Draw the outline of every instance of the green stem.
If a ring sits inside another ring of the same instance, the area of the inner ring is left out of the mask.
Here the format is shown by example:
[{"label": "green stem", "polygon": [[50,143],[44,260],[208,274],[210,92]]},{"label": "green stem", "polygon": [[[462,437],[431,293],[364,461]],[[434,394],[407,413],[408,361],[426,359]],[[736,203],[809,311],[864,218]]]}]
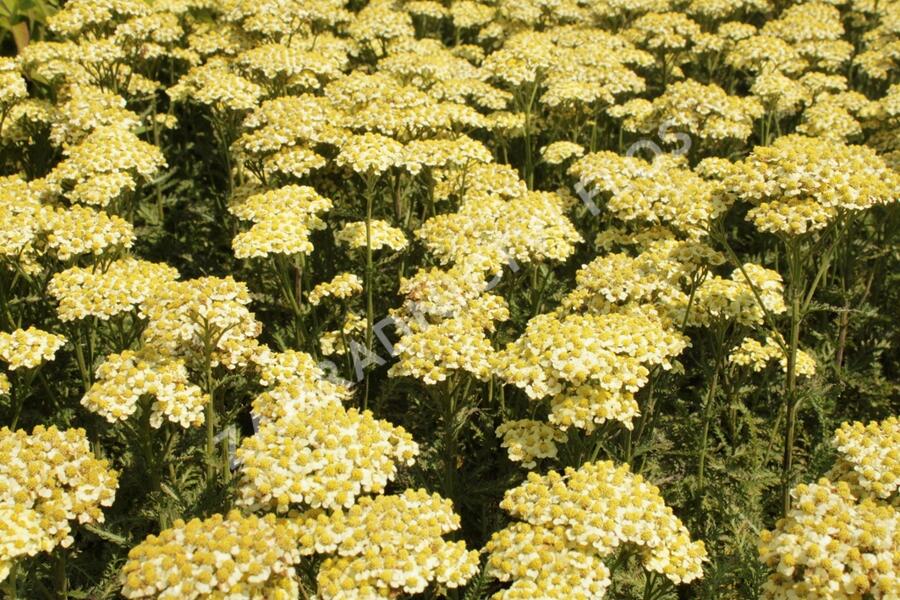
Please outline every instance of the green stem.
[{"label": "green stem", "polygon": [[151,492],[159,491],[161,484],[161,478],[159,474],[154,456],[152,440],[153,439],[150,422],[150,412],[151,408],[150,403],[146,403],[144,409],[141,420],[139,435],[140,435],[141,448],[144,455],[144,460],[148,476],[149,488]]},{"label": "green stem", "polygon": [[17,394],[17,385],[12,385],[10,391],[11,401],[14,407],[13,415],[9,429],[15,432],[24,403],[24,394]]},{"label": "green stem", "polygon": [[457,440],[455,422],[455,418],[457,407],[455,389],[449,388],[447,398],[443,401],[444,410],[444,430],[443,434],[444,440],[444,491],[447,498],[451,499],[455,499],[457,471],[456,466]]},{"label": "green stem", "polygon": [[[374,298],[373,294],[374,280],[372,237],[371,222],[372,224],[375,184],[374,176],[368,176],[366,183],[366,221],[366,257],[365,278],[366,300],[366,332],[365,336],[367,356],[371,356],[373,350],[374,340]],[[367,409],[370,392],[370,373],[367,369],[365,376],[363,410]]]},{"label": "green stem", "polygon": [[7,577],[0,585],[5,593],[8,600],[18,600],[17,588],[18,564],[13,560],[9,573]]},{"label": "green stem", "polygon": [[774,316],[762,300],[761,295],[756,285],[747,273],[743,265],[730,245],[723,231],[713,233],[714,238],[722,244],[733,266],[739,270],[752,293],[758,305],[762,311],[766,322],[773,334],[773,339],[783,352],[787,353],[788,349],[778,333],[778,329],[775,322]]},{"label": "green stem", "polygon": [[718,382],[719,370],[717,365],[714,371],[710,384],[705,404],[703,416],[703,425],[701,437],[701,445],[698,469],[698,490],[703,490],[704,486],[706,461],[708,446],[708,436]]},{"label": "green stem", "polygon": [[293,292],[294,298],[294,316],[295,338],[296,347],[299,349],[303,347],[304,338],[302,324],[302,315],[303,311],[302,302],[303,278],[305,262],[303,254],[294,256],[294,288]]},{"label": "green stem", "polygon": [[785,397],[785,408],[786,422],[784,442],[784,451],[782,463],[782,475],[783,487],[782,491],[783,509],[783,515],[787,514],[791,506],[790,490],[792,486],[793,474],[793,450],[796,434],[796,420],[798,408],[796,362],[799,348],[799,334],[802,318],[800,301],[802,287],[798,285],[800,276],[799,249],[793,244],[789,249],[790,259],[789,267],[791,279],[790,286],[790,338],[788,342]]},{"label": "green stem", "polygon": [[703,423],[698,471],[698,491],[702,491],[704,487],[706,461],[708,449],[708,439],[710,424],[714,408],[722,362],[722,354],[725,344],[725,326],[720,323],[715,325],[713,345],[714,361],[713,371],[703,412]]},{"label": "green stem", "polygon": [[73,344],[77,363],[82,380],[84,393],[88,392],[91,386],[91,374],[86,362],[82,348],[80,336],[75,336],[73,340]]},{"label": "green stem", "polygon": [[539,80],[537,79],[533,82],[531,91],[524,111],[525,115],[524,133],[525,155],[525,179],[529,190],[534,188],[534,160],[532,147],[531,124],[531,114],[539,86]]},{"label": "green stem", "polygon": [[[217,459],[215,449],[215,436],[216,422],[215,399],[215,385],[212,373],[211,343],[207,343],[205,362],[205,377],[206,391],[209,397],[206,408],[206,452],[207,482],[211,482],[216,474]],[[207,339],[210,333],[207,330]]]},{"label": "green stem", "polygon": [[[164,206],[161,182],[157,179],[155,186],[156,205],[157,215],[159,222],[159,226],[162,227],[164,222]],[[152,127],[154,142],[156,147],[161,149],[160,136],[160,126],[156,119],[157,113],[157,100],[156,95],[154,92],[152,107],[153,112]]]},{"label": "green stem", "polygon": [[60,600],[68,600],[68,581],[66,575],[66,551],[62,548],[58,553],[54,571],[55,589],[57,596]]}]

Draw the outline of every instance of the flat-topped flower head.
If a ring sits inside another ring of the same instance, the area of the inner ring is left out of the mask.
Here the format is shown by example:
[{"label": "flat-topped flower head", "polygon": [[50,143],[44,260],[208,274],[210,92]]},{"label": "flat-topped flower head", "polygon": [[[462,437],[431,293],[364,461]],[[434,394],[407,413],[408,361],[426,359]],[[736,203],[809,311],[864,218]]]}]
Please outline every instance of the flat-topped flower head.
[{"label": "flat-topped flower head", "polygon": [[65,261],[77,256],[88,254],[99,256],[108,251],[131,248],[135,240],[135,234],[133,225],[120,217],[113,215],[84,206],[75,205],[67,208],[44,206],[35,215],[36,228],[42,235],[46,249],[59,260]]},{"label": "flat-topped flower head", "polygon": [[[0,508],[13,508],[22,518],[39,523],[40,535],[26,543],[37,544],[41,551],[49,551],[58,545],[68,548],[73,542],[70,521],[76,521],[81,524],[102,523],[104,519],[102,508],[112,506],[118,484],[118,474],[108,468],[108,461],[95,458],[83,429],[60,430],[55,427],[36,426],[30,435],[23,430],[11,431],[7,428],[0,429]],[[30,525],[20,521],[20,526],[30,529]]]},{"label": "flat-topped flower head", "polygon": [[573,426],[592,431],[595,425],[610,419],[617,420],[629,425],[638,410],[632,396],[647,383],[651,365],[659,365],[666,369],[672,368],[672,361],[688,344],[687,338],[669,328],[657,314],[646,309],[636,308],[628,311],[600,314],[540,315],[530,320],[523,335],[494,356],[496,374],[509,383],[523,389],[530,399],[537,401],[552,395],[550,420],[562,428]]},{"label": "flat-topped flower head", "polygon": [[297,519],[300,535],[301,552],[305,554],[329,554],[318,571],[317,582],[322,598],[332,600],[347,598],[350,589],[353,596],[377,599],[397,598],[400,594],[420,594],[430,585],[446,588],[459,588],[478,572],[478,551],[468,551],[463,541],[445,541],[443,536],[459,528],[460,518],[453,512],[452,503],[435,494],[420,490],[406,490],[403,494],[361,498],[352,508],[330,514],[313,511]]},{"label": "flat-topped flower head", "polygon": [[245,284],[228,277],[204,277],[191,280],[167,282],[153,290],[139,306],[139,316],[148,322],[141,335],[143,345],[164,356],[186,359],[189,365],[210,358],[213,366],[222,365],[229,369],[246,366],[258,349],[255,339],[261,332],[262,326],[247,306],[250,302],[250,294]]},{"label": "flat-topped flower head", "polygon": [[0,505],[0,583],[8,577],[13,566],[19,560],[26,557],[33,557],[41,552],[50,552],[55,545],[53,541],[42,529],[42,519],[40,514],[34,510],[13,505]]},{"label": "flat-topped flower head", "polygon": [[169,87],[166,92],[174,102],[192,101],[209,106],[215,110],[228,111],[248,111],[256,108],[264,93],[263,88],[232,71],[228,62],[221,60],[213,60],[201,66],[194,67],[173,86]]},{"label": "flat-topped flower head", "polygon": [[67,341],[65,337],[44,331],[31,326],[27,329],[18,329],[10,333],[6,332],[0,332],[0,360],[6,362],[10,371],[22,368],[31,369],[53,359],[56,353]]},{"label": "flat-topped flower head", "polygon": [[393,167],[402,166],[405,161],[404,146],[399,142],[382,134],[368,132],[361,135],[354,135],[344,142],[336,159],[336,165],[346,167],[361,175],[379,175]]},{"label": "flat-topped flower head", "polygon": [[552,165],[560,164],[572,158],[579,158],[584,155],[585,149],[580,145],[573,142],[562,141],[558,141],[541,148],[541,155],[545,162]]},{"label": "flat-topped flower head", "polygon": [[203,411],[209,400],[199,387],[191,383],[183,360],[168,357],[149,348],[138,351],[129,350],[107,356],[97,369],[95,381],[80,402],[89,410],[102,416],[110,423],[127,420],[138,410],[139,400],[146,395],[152,397],[149,419],[151,427],[158,428],[167,420],[185,428],[201,426],[205,419]]},{"label": "flat-topped flower head", "polygon": [[65,159],[58,163],[48,175],[46,181],[55,192],[64,194],[70,201],[102,207],[106,206],[127,192],[134,191],[138,181],[147,182],[167,164],[159,148],[141,140],[125,126],[117,124],[97,128],[77,144],[64,149]]},{"label": "flat-topped flower head", "polygon": [[262,424],[270,423],[303,411],[335,404],[339,405],[352,396],[352,390],[348,382],[333,377],[322,368],[310,354],[298,351],[273,352],[267,346],[261,346],[251,359],[259,371],[259,384],[269,388],[252,401],[252,416]]},{"label": "flat-topped flower head", "polygon": [[157,286],[176,279],[178,271],[168,265],[140,260],[129,257],[112,262],[104,269],[73,267],[55,274],[48,285],[48,291],[59,303],[57,313],[62,321],[71,321],[93,316],[105,320],[131,310],[146,299]]},{"label": "flat-topped flower head", "polygon": [[662,155],[649,162],[637,156],[623,156],[607,150],[589,154],[573,163],[567,173],[577,177],[586,190],[603,193],[594,202],[606,197],[605,208],[618,219],[641,226],[666,225],[695,238],[705,235],[712,222],[725,213],[731,201],[722,194],[722,185],[716,181],[707,179],[688,169],[682,157]]},{"label": "flat-topped flower head", "polygon": [[273,254],[296,255],[305,255],[314,251],[310,238],[312,231],[324,229],[326,225],[319,215],[330,210],[333,205],[331,200],[320,195],[311,187],[292,184],[280,188],[237,198],[229,207],[228,211],[239,218],[253,223],[250,229],[235,236],[231,243],[237,258],[258,258]]},{"label": "flat-topped flower head", "polygon": [[558,451],[557,444],[566,442],[567,438],[566,434],[557,428],[540,421],[524,419],[505,422],[496,428],[495,435],[502,440],[501,446],[507,448],[510,461],[520,462],[524,468],[532,468],[536,466],[538,459],[556,457]]},{"label": "flat-topped flower head", "polygon": [[896,201],[900,182],[900,175],[888,167],[873,149],[865,146],[847,145],[840,141],[792,134],[778,138],[770,146],[757,146],[744,161],[736,163],[734,172],[723,180],[725,185],[740,198],[754,205],[747,216],[760,231],[793,236],[824,228],[842,213],[852,213]]},{"label": "flat-topped flower head", "polygon": [[830,479],[847,481],[858,498],[872,497],[883,500],[893,500],[896,505],[898,487],[900,487],[900,419],[893,416],[881,421],[873,421],[866,424],[859,422],[845,422],[835,432],[832,442],[839,453],[838,460],[829,475]]},{"label": "flat-topped flower head", "polygon": [[471,270],[499,274],[511,263],[522,264],[550,261],[563,261],[575,252],[575,244],[583,240],[566,213],[566,198],[554,192],[523,192],[518,198],[508,201],[487,191],[474,188],[466,191],[462,205],[457,212],[435,216],[427,220],[416,234],[443,264],[464,265]]},{"label": "flat-topped flower head", "polygon": [[[755,339],[748,337],[743,340],[738,347],[733,349],[728,359],[731,364],[747,367],[758,373],[763,370],[772,362],[778,362],[783,372],[787,371],[787,357],[781,345],[772,337],[767,337],[764,344]],[[798,350],[796,356],[795,372],[799,376],[811,376],[815,374],[817,364],[815,359],[809,354],[802,350]]]},{"label": "flat-topped flower head", "polygon": [[[745,263],[741,269],[735,269],[729,278],[708,275],[697,287],[686,323],[691,326],[709,326],[714,323],[730,321],[750,326],[764,323],[766,311],[773,314],[781,314],[787,311],[783,294],[783,280],[778,272],[752,263]],[[678,312],[682,313],[688,308],[685,304]],[[759,300],[764,304],[761,308]]]},{"label": "flat-topped flower head", "polygon": [[785,518],[779,520],[773,531],[762,531],[759,544],[759,557],[772,571],[762,588],[762,599],[799,598],[822,598],[847,599],[865,597],[881,600],[895,598],[900,590],[900,559],[897,549],[900,544],[900,516],[894,507],[869,498],[859,502],[846,482],[833,483],[823,477],[817,483],[797,485],[792,491],[793,507]]},{"label": "flat-topped flower head", "polygon": [[360,494],[382,493],[389,480],[396,478],[398,464],[412,465],[420,449],[404,429],[374,418],[371,412],[345,408],[335,402],[297,411],[279,420],[263,425],[255,435],[244,439],[237,453],[240,469],[239,504],[253,510],[263,508],[285,513],[292,508],[321,508],[330,509],[352,506]]},{"label": "flat-topped flower head", "polygon": [[296,566],[302,558],[296,544],[297,531],[291,522],[270,514],[262,517],[241,515],[238,511],[231,511],[225,516],[218,514],[204,520],[196,519],[186,522],[180,519],[156,535],[151,535],[131,550],[121,573],[122,595],[129,599],[159,599],[180,598],[192,600],[206,598],[235,598],[285,600],[297,598],[300,592]]},{"label": "flat-topped flower head", "polygon": [[611,461],[584,464],[579,469],[567,468],[564,473],[552,471],[545,476],[530,472],[525,483],[506,492],[500,506],[518,520],[493,535],[487,546],[489,575],[504,582],[512,582],[512,587],[495,595],[496,600],[522,598],[526,592],[539,592],[542,598],[600,598],[609,584],[609,572],[601,561],[624,543],[634,544],[639,550],[639,557],[645,568],[663,575],[675,584],[690,582],[702,576],[702,565],[707,556],[703,541],[692,542],[688,531],[659,495],[659,489],[630,472],[626,465],[616,467]]},{"label": "flat-topped flower head", "polygon": [[[386,221],[374,218],[370,223],[370,234],[371,248],[376,251],[386,247],[399,252],[408,246],[408,241],[402,230],[392,226]],[[358,249],[367,247],[367,240],[366,223],[362,221],[346,223],[335,235],[336,242],[346,246],[351,249]]]},{"label": "flat-topped flower head", "polygon": [[363,292],[362,281],[357,275],[351,273],[339,273],[332,280],[318,284],[313,288],[308,297],[309,302],[313,305],[319,305],[324,299],[329,297],[342,300],[347,299],[359,294]]}]

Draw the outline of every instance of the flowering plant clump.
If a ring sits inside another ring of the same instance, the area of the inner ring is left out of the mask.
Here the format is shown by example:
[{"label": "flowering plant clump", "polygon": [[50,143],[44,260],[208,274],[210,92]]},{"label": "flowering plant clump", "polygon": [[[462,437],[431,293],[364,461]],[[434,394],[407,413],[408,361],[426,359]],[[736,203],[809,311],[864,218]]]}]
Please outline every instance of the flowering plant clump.
[{"label": "flowering plant clump", "polygon": [[0,469],[0,598],[332,599],[443,599],[897,598],[897,307],[900,302],[897,197],[900,183],[900,4],[896,0],[238,0],[25,0],[5,3],[0,61]]}]

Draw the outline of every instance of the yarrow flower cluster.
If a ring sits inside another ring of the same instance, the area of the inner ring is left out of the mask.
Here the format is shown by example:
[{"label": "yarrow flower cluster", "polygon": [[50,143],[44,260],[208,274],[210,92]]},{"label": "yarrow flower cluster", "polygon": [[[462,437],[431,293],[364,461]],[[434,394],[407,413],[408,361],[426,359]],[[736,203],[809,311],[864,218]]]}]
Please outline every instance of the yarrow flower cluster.
[{"label": "yarrow flower cluster", "polygon": [[282,353],[274,353],[264,346],[251,358],[260,371],[259,383],[269,388],[252,401],[253,416],[262,424],[270,423],[287,416],[312,409],[341,403],[352,395],[349,385],[328,376],[310,355],[302,352],[290,351]]},{"label": "yarrow flower cluster", "polygon": [[199,387],[190,383],[184,361],[155,353],[151,348],[136,352],[130,350],[107,356],[97,369],[95,382],[81,400],[81,404],[89,410],[102,416],[110,423],[127,420],[138,410],[140,398],[147,396],[154,398],[143,410],[150,410],[149,421],[151,426],[158,429],[166,419],[185,428],[200,426],[204,421],[204,408],[210,399]]},{"label": "yarrow flower cluster", "polygon": [[[124,598],[387,599],[494,594],[494,599],[595,599],[627,589],[633,566],[651,570],[645,596],[700,579],[707,555],[651,484],[629,470],[635,456],[647,472],[675,472],[671,497],[700,510],[694,521],[716,537],[716,569],[745,557],[733,527],[762,529],[771,477],[740,491],[747,507],[708,500],[765,438],[766,403],[743,401],[770,387],[757,381],[787,370],[784,491],[816,443],[796,410],[823,344],[803,350],[762,326],[800,297],[790,318],[795,332],[828,286],[850,307],[864,288],[866,310],[841,312],[842,347],[858,348],[851,337],[870,322],[868,305],[890,297],[854,253],[891,261],[881,251],[900,184],[900,4],[895,0],[366,0],[67,0],[49,16],[26,10],[9,28],[17,56],[0,59],[0,158],[0,236],[1,372],[0,389],[16,424],[103,418],[113,429],[87,439],[84,430],[0,430],[0,580],[13,596],[40,592],[49,573],[38,554],[74,545],[73,523],[98,524],[113,501],[119,477],[100,456],[150,469],[144,501],[119,503],[108,532],[94,527],[56,573],[84,596],[103,595],[94,547],[147,534],[143,517],[159,516],[160,531],[131,549],[119,581]],[[762,589],[764,598],[898,598],[898,420],[876,422],[843,424],[833,435],[838,461],[820,482],[794,488],[792,509],[760,538],[760,555],[772,572]],[[458,540],[483,538],[491,519],[462,523],[451,504],[469,491],[457,473],[481,459],[484,443],[505,449],[484,466],[503,485],[508,459],[527,470],[565,465],[506,491],[501,506],[512,520],[477,553]],[[704,419],[698,484],[686,498],[679,444],[692,435],[695,411],[683,404],[707,383],[687,365],[715,364]],[[760,582],[742,567],[691,593],[729,596]],[[786,261],[733,222],[734,213],[788,247],[788,277],[762,266]],[[399,414],[414,407],[416,431],[446,428],[420,448],[408,431],[374,415]],[[834,229],[835,245],[812,284],[820,236]],[[445,485],[446,498],[403,485],[423,478]],[[79,407],[64,406],[79,372],[86,388]],[[720,462],[727,445],[727,462],[703,486],[704,459]],[[629,465],[596,460],[626,448]],[[223,232],[237,262],[219,261]],[[195,430],[206,424],[206,453],[197,452]],[[151,428],[132,441],[121,436],[139,422]],[[171,523],[172,511],[209,517]],[[73,363],[37,372],[46,361],[72,358]],[[799,327],[806,342],[822,337]],[[373,336],[392,358],[378,356]],[[606,435],[622,425],[628,438]]]},{"label": "yarrow flower cluster", "polygon": [[848,482],[855,496],[859,498],[871,497],[881,500],[889,500],[896,504],[898,487],[900,487],[900,419],[894,416],[881,421],[873,421],[867,424],[859,422],[844,423],[835,432],[832,442],[839,454],[836,462],[828,477],[834,481],[841,480]]},{"label": "yarrow flower cluster", "polygon": [[217,597],[282,600],[296,598],[300,591],[295,568],[302,558],[297,544],[297,531],[291,522],[270,514],[262,517],[241,515],[237,510],[224,515],[216,514],[207,519],[178,520],[158,535],[152,535],[130,550],[121,574],[123,597],[131,599],[196,599]]},{"label": "yarrow flower cluster", "polygon": [[283,513],[294,507],[328,508],[350,507],[361,493],[382,493],[387,483],[397,475],[397,464],[411,465],[419,451],[418,446],[404,429],[374,418],[371,412],[344,408],[337,403],[323,406],[312,406],[262,426],[256,435],[245,439],[237,451],[237,459],[241,462],[240,504],[252,509],[267,508]]},{"label": "yarrow flower cluster", "polygon": [[[729,362],[736,365],[750,367],[755,373],[763,370],[773,361],[777,361],[783,371],[787,372],[787,357],[781,345],[773,337],[767,337],[764,344],[755,339],[747,337],[743,340],[738,347],[734,348],[729,356]],[[804,351],[798,350],[796,358],[795,373],[800,376],[811,376],[815,374],[817,364],[815,359]]]},{"label": "yarrow flower cluster", "polygon": [[525,483],[506,492],[500,506],[518,520],[493,535],[487,545],[489,575],[504,582],[512,582],[512,586],[494,595],[495,600],[542,597],[557,598],[602,598],[610,583],[609,569],[600,561],[626,542],[639,547],[641,561],[646,569],[662,574],[674,583],[689,582],[702,576],[702,564],[707,556],[703,541],[692,542],[687,531],[663,501],[657,488],[630,472],[627,466],[614,466],[612,462],[584,463],[579,469],[567,468],[563,474],[553,471],[544,476],[531,472]]},{"label": "yarrow flower cluster", "polygon": [[540,421],[522,419],[503,423],[494,430],[497,437],[502,439],[502,447],[507,448],[510,460],[521,463],[524,468],[534,468],[537,464],[537,459],[556,457],[558,452],[557,444],[564,443],[567,439],[566,434],[558,429]]},{"label": "yarrow flower cluster", "polygon": [[362,279],[352,273],[340,273],[331,280],[317,285],[313,289],[309,294],[308,299],[310,303],[315,306],[320,304],[324,298],[331,297],[338,299],[346,299],[363,292]]},{"label": "yarrow flower cluster", "polygon": [[368,238],[366,224],[362,221],[348,223],[335,233],[335,241],[352,249],[366,248],[368,239],[373,250],[379,250],[386,247],[398,252],[407,247],[408,241],[404,233],[401,229],[391,226],[387,221],[376,219],[370,222]]},{"label": "yarrow flower cluster", "polygon": [[10,370],[35,368],[45,362],[52,360],[57,352],[67,341],[65,337],[40,330],[32,326],[27,329],[18,329],[10,333],[0,331],[0,359],[7,363]]},{"label": "yarrow flower cluster", "polygon": [[493,371],[492,362],[496,353],[486,334],[495,330],[495,323],[504,321],[510,317],[506,301],[500,296],[485,292],[486,286],[482,274],[462,267],[447,269],[421,269],[412,277],[401,282],[400,292],[406,295],[403,306],[392,312],[392,316],[401,333],[401,338],[392,349],[398,360],[389,370],[390,376],[413,376],[430,385],[444,381],[455,372],[463,372],[486,381]]},{"label": "yarrow flower cluster", "polygon": [[573,426],[591,432],[597,425],[609,420],[621,421],[628,427],[639,410],[633,395],[647,383],[650,366],[672,367],[671,359],[686,347],[688,339],[668,328],[658,315],[644,309],[636,309],[629,313],[552,315],[540,315],[530,320],[524,334],[495,356],[496,373],[509,383],[521,388],[534,401],[550,396],[550,421],[563,429]]},{"label": "yarrow flower cluster", "polygon": [[140,304],[138,314],[148,322],[141,335],[142,344],[163,356],[186,359],[189,363],[209,357],[213,366],[221,364],[230,369],[246,365],[257,348],[253,343],[261,331],[261,326],[247,307],[251,299],[246,284],[238,282],[229,276],[224,278],[206,277],[191,280],[167,282],[159,286]]},{"label": "yarrow flower cluster", "polygon": [[[60,430],[55,427],[36,426],[30,435],[23,430],[12,431],[4,427],[0,432],[0,510],[13,511],[20,530],[18,535],[28,534],[28,538],[22,540],[22,550],[31,556],[36,550],[48,552],[57,546],[68,547],[73,543],[71,520],[82,524],[101,523],[105,520],[102,508],[112,506],[118,484],[118,473],[108,468],[108,461],[95,458],[83,429]],[[18,558],[16,549],[10,554],[0,554],[0,566]],[[29,532],[39,532],[35,538]]]},{"label": "yarrow flower cluster", "polygon": [[900,185],[899,175],[887,166],[873,149],[863,146],[847,145],[839,141],[789,134],[778,139],[770,146],[756,147],[747,159],[736,164],[734,173],[725,179],[726,186],[741,198],[755,205],[746,215],[759,230],[793,236],[824,228],[843,212],[851,213],[896,200],[896,191]]},{"label": "yarrow flower cluster", "polygon": [[278,189],[252,195],[239,200],[229,207],[229,211],[240,219],[252,221],[253,225],[249,230],[234,237],[232,244],[236,258],[256,258],[274,254],[295,255],[309,254],[314,249],[309,239],[312,231],[326,228],[319,214],[332,209],[332,202],[318,194],[313,188],[307,186],[289,185]]},{"label": "yarrow flower cluster", "polygon": [[48,291],[59,303],[57,313],[62,321],[73,321],[91,316],[107,319],[131,310],[148,298],[157,286],[175,280],[178,276],[178,271],[167,265],[129,258],[111,262],[105,269],[74,267],[55,274],[48,285]]},{"label": "yarrow flower cluster", "polygon": [[847,482],[833,483],[824,478],[813,484],[801,484],[792,490],[793,507],[786,517],[780,520],[773,531],[765,531],[761,534],[759,546],[760,559],[773,570],[763,587],[763,598],[846,599],[867,596],[877,599],[894,598],[900,591],[898,548],[900,544],[900,517],[894,507],[868,499],[858,502]]},{"label": "yarrow flower cluster", "polygon": [[321,565],[317,579],[319,591],[326,600],[338,600],[349,596],[371,598],[395,598],[402,593],[413,594],[422,593],[431,583],[446,588],[459,588],[478,572],[478,551],[468,551],[463,541],[445,541],[442,536],[459,528],[460,518],[453,512],[451,502],[421,489],[405,491],[401,494],[362,498],[348,509],[331,513],[312,513],[299,520],[301,551],[305,554],[331,554]]},{"label": "yarrow flower cluster", "polygon": [[465,264],[468,269],[487,271],[497,275],[514,260],[517,264],[557,261],[563,261],[575,252],[575,244],[583,240],[565,213],[566,204],[564,198],[553,192],[523,192],[508,201],[478,188],[466,190],[461,207],[457,212],[436,216],[426,221],[416,234],[443,264]]},{"label": "yarrow flower cluster", "polygon": [[55,190],[64,194],[72,201],[104,207],[127,191],[133,191],[136,186],[136,178],[146,181],[153,177],[166,164],[161,151],[154,146],[142,141],[127,129],[117,126],[108,126],[96,129],[77,145],[66,149],[67,158],[59,163],[47,177],[47,183]]},{"label": "yarrow flower cluster", "polygon": [[735,269],[728,279],[716,276],[708,277],[697,287],[687,323],[693,326],[708,326],[718,321],[732,321],[750,326],[761,325],[764,321],[766,311],[772,314],[783,314],[787,309],[784,300],[782,279],[779,273],[748,262],[739,269]]},{"label": "yarrow flower cluster", "polygon": [[656,157],[651,163],[635,156],[622,156],[609,151],[591,153],[577,161],[568,170],[569,174],[578,177],[585,189],[608,198],[605,208],[622,221],[636,223],[645,227],[660,224],[672,227],[694,237],[705,234],[711,223],[728,209],[730,202],[716,182],[708,180],[687,169],[682,157],[666,155]]}]

